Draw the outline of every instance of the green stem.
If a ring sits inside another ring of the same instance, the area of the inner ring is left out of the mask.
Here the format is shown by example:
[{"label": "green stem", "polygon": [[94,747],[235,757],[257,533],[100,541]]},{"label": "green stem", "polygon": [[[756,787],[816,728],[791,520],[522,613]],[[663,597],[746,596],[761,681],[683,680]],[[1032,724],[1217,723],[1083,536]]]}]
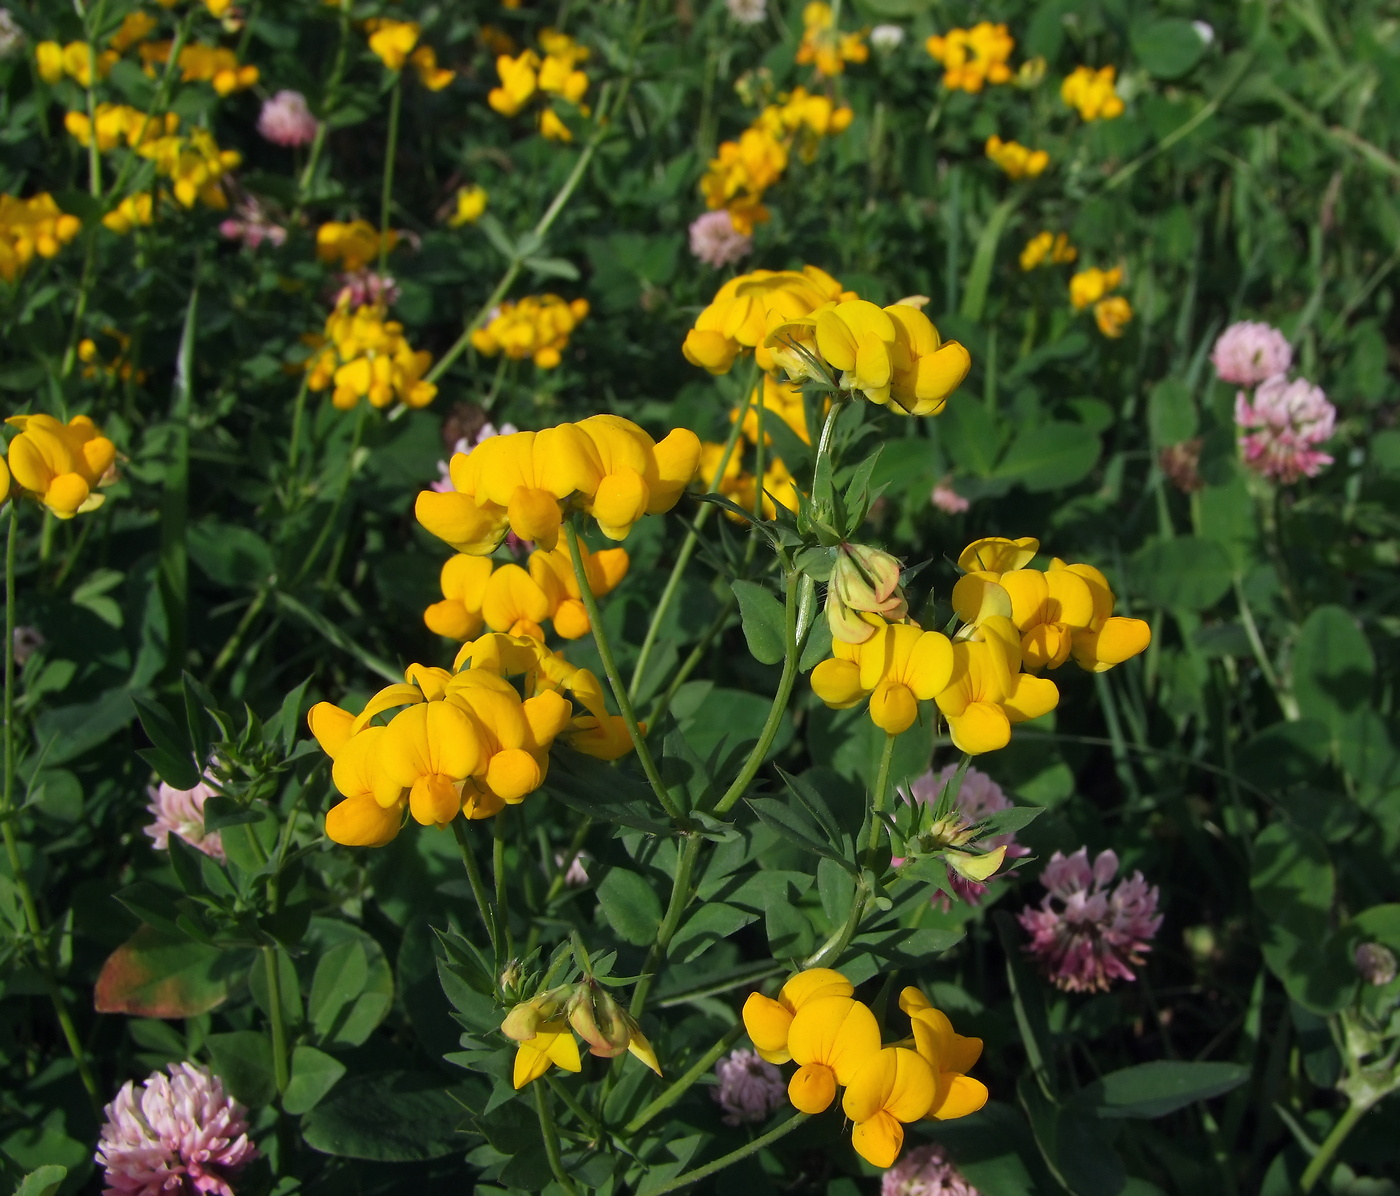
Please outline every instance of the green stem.
[{"label": "green stem", "polygon": [[537,1082],[531,1085],[547,1158],[556,1181],[572,1196],[576,1196],[577,1190],[562,1161],[557,1131],[552,1114],[547,1086]]},{"label": "green stem", "polygon": [[827,941],[802,963],[803,970],[821,966],[827,966],[838,960],[854,936],[867,910],[867,895],[859,890],[853,897],[852,906],[845,922],[829,937]]},{"label": "green stem", "polygon": [[785,652],[783,669],[770,711],[758,740],[736,778],[714,807],[714,813],[723,816],[738,802],[761,766],[776,737],[789,701],[798,670],[799,652],[797,632],[798,610],[798,586],[801,575],[796,570],[789,572],[786,583],[785,608]]},{"label": "green stem", "polygon": [[203,679],[206,685],[212,684],[213,679],[229,664],[238,650],[251,625],[264,608],[272,593],[272,586],[266,585],[256,593],[232,634],[220,650],[210,667],[209,674]]},{"label": "green stem", "polygon": [[635,1018],[640,1016],[661,962],[678,928],[690,898],[691,878],[703,839],[696,835],[687,834],[679,850],[674,879],[668,905],[644,964],[629,1007],[630,1015]]},{"label": "green stem", "polygon": [[1316,1154],[1309,1163],[1300,1180],[1300,1191],[1304,1196],[1312,1190],[1332,1160],[1337,1151],[1361,1118],[1372,1106],[1363,1102],[1352,1102],[1321,1144]]},{"label": "green stem", "polygon": [[1240,578],[1237,576],[1231,581],[1244,628],[1256,660],[1266,681],[1272,690],[1286,719],[1291,722],[1300,719],[1300,712],[1296,699],[1284,686],[1267,653]]},{"label": "green stem", "polygon": [[340,7],[340,38],[330,78],[327,84],[322,105],[323,119],[319,121],[309,156],[298,185],[298,202],[293,220],[299,217],[306,200],[306,193],[313,179],[323,151],[328,131],[328,118],[337,101],[340,82],[345,68],[350,37],[351,4],[342,3]]},{"label": "green stem", "polygon": [[577,531],[572,520],[566,520],[562,528],[568,544],[574,573],[579,585],[580,595],[590,620],[594,639],[606,674],[642,767],[660,803],[673,821],[682,826],[688,825],[688,821],[667,788],[639,725],[603,626],[600,612],[583,563]]},{"label": "green stem", "polygon": [[451,824],[458,843],[461,856],[478,909],[479,914],[492,946],[493,956],[497,963],[502,962],[498,941],[495,913],[464,824],[466,820],[462,818],[454,818]]},{"label": "green stem", "polygon": [[881,816],[885,811],[889,796],[891,767],[896,736],[887,733],[878,768],[873,797],[871,815],[871,826],[866,848],[866,866],[874,868],[876,859],[885,825]]},{"label": "green stem", "polygon": [[381,195],[380,236],[378,259],[378,272],[384,275],[388,250],[388,237],[392,190],[400,120],[403,86],[403,77],[400,71],[392,89]]},{"label": "green stem", "polygon": [[506,809],[502,809],[493,820],[493,855],[494,907],[498,921],[498,927],[503,937],[506,957],[514,954],[514,946],[507,913],[506,886]]},{"label": "green stem", "polygon": [[275,1081],[279,1095],[285,1092],[290,1078],[290,1068],[281,998],[279,961],[277,947],[265,944],[262,949],[267,982],[272,1036]]},{"label": "green stem", "polygon": [[666,1193],[678,1191],[722,1170],[730,1165],[754,1154],[782,1138],[808,1120],[809,1115],[799,1112],[772,1130],[749,1143],[711,1162],[684,1174],[661,1186],[648,1189],[648,1196],[662,1196]]},{"label": "green stem", "polygon": [[297,462],[307,397],[309,389],[309,372],[304,371],[300,387],[294,404],[291,434],[288,452],[287,469],[289,476],[294,473]]},{"label": "green stem", "polygon": [[732,1027],[683,1074],[648,1104],[627,1124],[622,1132],[625,1136],[635,1134],[653,1118],[674,1104],[704,1075],[708,1073],[720,1056],[733,1047],[745,1031],[742,1023],[738,1023]]},{"label": "green stem", "polygon": [[560,865],[556,868],[544,901],[546,908],[557,897],[564,887],[566,874],[580,853],[593,824],[591,819],[585,816],[576,829]]}]

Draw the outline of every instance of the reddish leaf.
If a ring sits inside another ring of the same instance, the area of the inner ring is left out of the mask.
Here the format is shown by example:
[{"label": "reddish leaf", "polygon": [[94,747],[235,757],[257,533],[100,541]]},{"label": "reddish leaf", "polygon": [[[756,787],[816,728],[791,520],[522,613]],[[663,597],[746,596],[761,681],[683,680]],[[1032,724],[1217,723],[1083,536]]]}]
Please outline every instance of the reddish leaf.
[{"label": "reddish leaf", "polygon": [[215,1008],[225,1000],[231,983],[246,964],[246,951],[222,951],[146,925],[140,926],[134,935],[107,958],[95,986],[94,1003],[96,1011],[159,1018],[179,1018],[197,1015]]}]

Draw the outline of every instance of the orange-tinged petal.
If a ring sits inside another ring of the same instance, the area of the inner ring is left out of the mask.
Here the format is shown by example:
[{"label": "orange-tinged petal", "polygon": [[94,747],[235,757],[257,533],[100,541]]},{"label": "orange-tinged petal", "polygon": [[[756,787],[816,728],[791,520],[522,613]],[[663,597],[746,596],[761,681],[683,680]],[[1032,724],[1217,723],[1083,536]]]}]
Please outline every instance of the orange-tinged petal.
[{"label": "orange-tinged petal", "polygon": [[496,549],[508,530],[507,511],[491,504],[482,507],[467,493],[424,491],[419,494],[415,504],[415,518],[429,533],[445,541],[460,552],[480,556],[488,555]]},{"label": "orange-tinged petal", "polygon": [[811,677],[812,689],[828,707],[840,709],[855,705],[865,697],[868,691],[861,686],[859,666],[852,660],[828,659],[819,663],[813,670]]},{"label": "orange-tinged petal", "polygon": [[1107,619],[1099,632],[1076,632],[1073,638],[1073,651],[1076,662],[1088,671],[1101,672],[1144,651],[1151,641],[1151,630],[1149,624],[1137,619],[1116,616]]},{"label": "orange-tinged petal", "polygon": [[650,499],[650,490],[644,477],[632,468],[606,475],[601,481],[590,507],[590,513],[596,518],[603,533],[613,540],[625,539],[633,524],[646,513]]},{"label": "orange-tinged petal", "polygon": [[520,486],[511,495],[507,508],[507,513],[511,530],[521,538],[534,541],[547,550],[554,548],[557,542],[562,516],[558,500],[549,490]]},{"label": "orange-tinged petal", "polygon": [[[481,612],[487,626],[494,631],[507,632],[521,619],[537,624],[549,616],[549,602],[545,593],[535,580],[518,564],[506,564],[497,569],[489,578],[482,597]],[[550,503],[556,513],[558,508],[551,496]]]},{"label": "orange-tinged petal", "polygon": [[325,824],[326,835],[333,841],[346,846],[374,847],[383,846],[397,836],[402,824],[402,807],[400,803],[389,807],[381,807],[368,792],[340,801],[327,812]]},{"label": "orange-tinged petal", "polygon": [[852,1145],[861,1156],[876,1167],[890,1168],[897,1159],[902,1148],[904,1137],[903,1127],[897,1119],[881,1110],[868,1120],[859,1122],[852,1129]]},{"label": "orange-tinged petal", "polygon": [[944,1072],[939,1077],[938,1091],[928,1115],[931,1119],[942,1120],[956,1119],[977,1112],[986,1104],[989,1096],[988,1090],[982,1082],[972,1077],[954,1072]]},{"label": "orange-tinged petal", "polygon": [[837,1079],[833,1069],[821,1063],[811,1063],[801,1066],[789,1080],[788,1093],[790,1101],[799,1111],[810,1114],[817,1114],[826,1110],[835,1098]]},{"label": "orange-tinged petal", "polygon": [[851,997],[855,988],[841,972],[827,968],[809,968],[797,973],[785,982],[778,998],[794,1013],[811,1001],[827,997]]},{"label": "orange-tinged petal", "polygon": [[523,749],[511,748],[493,754],[487,766],[485,780],[488,787],[508,804],[516,804],[525,796],[537,789],[544,779],[543,769],[533,755]]},{"label": "orange-tinged petal", "polygon": [[368,725],[375,716],[387,710],[424,701],[424,695],[417,686],[405,682],[388,686],[376,693],[369,701],[359,715],[355,717],[351,727],[352,733],[356,733]]},{"label": "orange-tinged petal", "polygon": [[1053,569],[1043,575],[1046,583],[1052,621],[1074,628],[1086,628],[1094,621],[1095,603],[1091,589],[1085,578],[1073,571]]},{"label": "orange-tinged petal", "polygon": [[787,1047],[788,1034],[793,1018],[793,1012],[781,1003],[755,991],[747,998],[742,1013],[745,1029],[761,1056],[771,1063],[786,1063],[791,1057]]},{"label": "orange-tinged petal", "polygon": [[917,719],[918,711],[917,701],[912,690],[901,682],[883,680],[870,695],[870,715],[873,722],[888,734],[898,735],[909,729]]},{"label": "orange-tinged petal", "polygon": [[975,702],[967,705],[959,715],[948,717],[950,735],[954,744],[960,750],[974,755],[1004,748],[1010,740],[1010,723],[1006,713],[1001,706],[989,703]]},{"label": "orange-tinged petal", "polygon": [[788,1047],[797,1063],[821,1062],[833,1069],[839,1082],[845,1084],[865,1060],[880,1049],[879,1028],[873,1013],[863,1004],[849,997],[820,997],[807,1002],[797,1011],[788,1035]]},{"label": "orange-tinged petal", "polygon": [[1051,680],[1022,673],[1012,678],[1012,685],[1002,704],[1008,718],[1013,724],[1039,717],[1054,709],[1058,703],[1059,691]]}]

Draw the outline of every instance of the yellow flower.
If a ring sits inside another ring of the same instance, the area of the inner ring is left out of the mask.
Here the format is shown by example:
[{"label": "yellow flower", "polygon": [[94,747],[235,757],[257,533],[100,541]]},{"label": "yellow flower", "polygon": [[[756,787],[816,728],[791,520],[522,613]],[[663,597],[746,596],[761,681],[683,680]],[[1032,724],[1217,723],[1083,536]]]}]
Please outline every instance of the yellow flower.
[{"label": "yellow flower", "polygon": [[473,330],[471,340],[473,347],[484,356],[494,356],[502,352],[513,361],[530,357],[539,369],[554,369],[562,362],[562,355],[577,324],[588,315],[590,309],[587,300],[579,298],[569,302],[554,294],[544,294],[502,304],[484,326]]},{"label": "yellow flower", "polygon": [[1093,615],[1085,629],[1075,632],[1072,638],[1072,656],[1085,671],[1097,672],[1104,671],[1144,651],[1151,640],[1151,627],[1142,620],[1113,615],[1116,599],[1102,572],[1088,564],[1068,564],[1056,557],[1051,563],[1050,574],[1063,570],[1072,571],[1087,583],[1093,602]]},{"label": "yellow flower", "polygon": [[50,40],[36,44],[35,50],[36,69],[45,83],[56,84],[66,75],[87,90],[92,87],[94,59],[98,78],[105,78],[121,55],[115,50],[96,51],[85,42],[71,42],[64,46]]},{"label": "yellow flower", "polygon": [[[591,632],[591,623],[581,598],[581,589],[566,546],[558,546],[552,551],[534,551],[528,561],[530,577],[545,595],[548,606],[547,616],[559,636],[565,639],[577,639]],[[624,579],[630,566],[630,559],[626,550],[620,547],[593,552],[580,542],[579,548],[590,590],[597,599],[607,595]]]},{"label": "yellow flower", "polygon": [[516,1091],[542,1076],[552,1064],[575,1073],[581,1069],[581,1058],[570,1028],[588,1042],[591,1055],[610,1059],[628,1051],[658,1075],[662,1074],[655,1052],[635,1021],[598,982],[589,977],[576,985],[550,990],[513,1008],[501,1026],[502,1032],[519,1043],[512,1082]]},{"label": "yellow flower", "polygon": [[850,997],[824,996],[805,1002],[796,1012],[788,1029],[787,1048],[799,1067],[789,1081],[788,1092],[791,1103],[800,1111],[810,1114],[822,1113],[834,1100],[837,1086],[849,1084],[863,1065],[881,1050],[879,1026],[868,1007]]},{"label": "yellow flower", "polygon": [[[362,218],[347,222],[327,222],[318,228],[316,238],[318,260],[329,265],[339,264],[347,273],[359,270],[378,259],[381,245],[379,231]],[[388,250],[392,250],[398,241],[398,233],[390,228],[385,234]]]},{"label": "yellow flower", "polygon": [[1020,672],[1020,635],[1007,617],[994,615],[984,618],[978,630],[987,638],[953,643],[953,674],[946,688],[934,697],[948,723],[951,739],[959,749],[973,755],[1000,749],[1010,741],[1010,725],[1046,714],[1058,704],[1058,691],[1052,682]]},{"label": "yellow flower", "polygon": [[455,196],[456,209],[447,221],[450,227],[457,227],[477,221],[485,211],[488,203],[488,194],[485,189],[477,185],[460,187]]},{"label": "yellow flower", "polygon": [[428,351],[414,351],[404,337],[401,323],[387,320],[383,304],[365,304],[351,311],[347,299],[342,300],[327,319],[324,331],[324,346],[306,362],[309,389],[317,392],[334,384],[331,401],[340,410],[351,410],[365,397],[373,407],[382,408],[397,402],[412,409],[428,405],[438,393],[435,385],[423,379],[433,359]]},{"label": "yellow flower", "polygon": [[417,23],[381,18],[366,22],[366,28],[370,31],[369,48],[391,72],[401,70],[418,41],[422,29]]},{"label": "yellow flower", "polygon": [[117,235],[127,235],[136,225],[150,225],[153,221],[154,209],[152,193],[143,192],[130,195],[122,199],[115,209],[102,217],[102,224]]},{"label": "yellow flower", "polygon": [[103,476],[114,463],[116,451],[111,441],[101,435],[91,419],[84,415],[75,416],[65,425],[48,414],[10,416],[5,422],[21,430],[8,446],[8,467],[14,482],[40,500],[60,519],[68,519],[95,509],[103,503],[103,496],[94,492]]},{"label": "yellow flower", "polygon": [[123,53],[132,46],[147,39],[157,26],[157,20],[148,13],[138,10],[125,14],[119,29],[109,38],[108,45],[118,53]]},{"label": "yellow flower", "polygon": [[444,600],[430,605],[424,613],[424,621],[431,631],[446,638],[465,640],[474,638],[485,624],[481,609],[486,585],[494,566],[489,557],[458,554],[446,560],[440,572],[440,586]]},{"label": "yellow flower", "polygon": [[834,15],[830,5],[819,0],[811,0],[803,11],[804,33],[795,58],[798,65],[813,64],[819,77],[831,77],[843,72],[847,62],[862,63],[868,60],[869,48],[864,43],[864,33],[841,34],[834,26]]},{"label": "yellow flower", "polygon": [[1122,267],[1115,267],[1106,271],[1095,267],[1073,274],[1069,284],[1071,305],[1078,311],[1094,304],[1122,284],[1123,277]]},{"label": "yellow flower", "polygon": [[455,79],[456,71],[438,67],[436,54],[432,46],[424,45],[414,50],[409,60],[414,68],[420,82],[428,90],[439,91],[445,88]]},{"label": "yellow flower", "polygon": [[984,571],[993,575],[992,580],[1004,572],[1022,568],[1030,562],[1039,550],[1039,541],[1029,537],[1013,540],[1003,537],[986,537],[970,543],[961,553],[957,562],[959,568],[965,572]]},{"label": "yellow flower", "polygon": [[81,229],[80,218],[61,211],[50,193],[44,192],[25,200],[0,193],[0,277],[9,283],[21,276],[35,256],[50,258],[56,256],[62,246],[72,241]]},{"label": "yellow flower", "polygon": [[1029,241],[1022,250],[1019,259],[1020,267],[1024,272],[1028,272],[1047,262],[1058,264],[1074,261],[1077,257],[1077,250],[1071,246],[1065,233],[1052,234],[1048,231],[1042,231]]},{"label": "yellow flower", "polygon": [[1049,163],[1049,154],[1043,150],[1031,150],[1015,141],[1004,142],[999,136],[993,135],[986,141],[985,150],[986,156],[994,162],[1012,179],[1034,178],[1043,173]]},{"label": "yellow flower", "polygon": [[937,1120],[951,1120],[974,1113],[984,1106],[989,1095],[985,1085],[966,1074],[982,1055],[982,1039],[957,1035],[946,1015],[932,1005],[919,989],[909,985],[901,991],[899,1007],[910,1016],[916,1049],[929,1065],[936,1078],[936,1087],[932,1104],[923,1116]]},{"label": "yellow flower", "polygon": [[782,1064],[793,1058],[788,1048],[788,1036],[794,1016],[809,1002],[826,997],[850,997],[855,990],[846,976],[831,969],[813,968],[798,972],[783,985],[776,1000],[755,992],[747,998],[742,1014],[745,1027],[760,1056],[771,1063]]},{"label": "yellow flower", "polygon": [[508,117],[516,115],[534,95],[538,87],[538,69],[541,61],[535,52],[527,49],[514,58],[504,54],[497,57],[496,64],[500,85],[489,92],[487,98],[489,106],[498,113]]},{"label": "yellow flower", "polygon": [[572,1073],[580,1072],[582,1066],[577,1044],[566,1021],[561,1018],[540,1023],[531,1037],[519,1045],[513,1068],[512,1086],[518,1090],[544,1075],[552,1064]]},{"label": "yellow flower", "polygon": [[539,117],[539,130],[542,136],[549,140],[565,143],[571,143],[574,135],[553,107],[545,107],[540,110]]},{"label": "yellow flower", "polygon": [[954,673],[954,646],[941,632],[923,631],[913,624],[886,624],[876,615],[862,616],[876,622],[874,633],[862,643],[852,644],[847,640],[834,640],[832,658],[819,664],[813,672],[811,681],[815,694],[832,709],[850,707],[869,695],[871,721],[889,734],[902,734],[918,717],[918,702],[933,699],[947,688]]},{"label": "yellow flower", "polygon": [[1124,103],[1115,90],[1115,66],[1109,65],[1096,71],[1091,67],[1080,65],[1063,82],[1061,90],[1062,99],[1068,106],[1077,109],[1082,119],[1086,121],[1114,119],[1124,113]]},{"label": "yellow flower", "polygon": [[1008,61],[1015,44],[1005,25],[982,21],[969,29],[955,28],[944,34],[928,37],[925,47],[929,55],[944,66],[943,86],[950,90],[962,90],[972,93],[980,92],[986,84],[1006,84],[1011,78]]},{"label": "yellow flower", "polygon": [[1116,295],[1102,299],[1095,304],[1094,312],[1096,323],[1100,331],[1105,337],[1116,339],[1123,335],[1124,327],[1132,318],[1132,307],[1125,297]]},{"label": "yellow flower", "polygon": [[919,1120],[928,1113],[937,1092],[937,1081],[929,1063],[920,1053],[901,1047],[885,1047],[865,1062],[850,1080],[842,1101],[843,1112],[855,1123],[851,1140],[857,1152],[874,1166],[885,1168],[892,1166],[900,1154],[904,1137],[903,1124]]},{"label": "yellow flower", "polygon": [[1094,605],[1090,588],[1083,578],[1067,569],[1044,572],[1023,568],[1001,574],[998,583],[1010,598],[1010,619],[1021,634],[1022,666],[1032,672],[1057,668],[1070,656],[1073,633],[1087,629],[1093,619]]}]

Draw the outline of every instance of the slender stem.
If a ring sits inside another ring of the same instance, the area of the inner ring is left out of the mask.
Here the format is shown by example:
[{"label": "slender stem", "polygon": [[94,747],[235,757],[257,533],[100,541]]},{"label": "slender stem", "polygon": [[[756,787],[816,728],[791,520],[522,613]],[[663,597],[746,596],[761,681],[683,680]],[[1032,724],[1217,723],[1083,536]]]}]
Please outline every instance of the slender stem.
[{"label": "slender stem", "polygon": [[403,86],[403,78],[401,70],[392,88],[381,197],[380,233],[378,259],[378,268],[380,275],[384,275],[388,249],[389,218],[392,199],[392,190],[400,120]]},{"label": "slender stem", "polygon": [[661,962],[677,930],[690,898],[691,878],[703,839],[693,834],[687,834],[680,848],[671,893],[663,919],[646,959],[629,1008],[632,1017],[639,1018]]},{"label": "slender stem", "polygon": [[1306,1196],[1318,1182],[1339,1148],[1361,1118],[1372,1107],[1368,1102],[1352,1102],[1321,1144],[1316,1154],[1309,1163],[1300,1180],[1300,1192]]},{"label": "slender stem", "polygon": [[297,462],[309,384],[309,371],[304,371],[300,387],[294,404],[291,434],[288,452],[287,467],[289,475],[294,473]]},{"label": "slender stem", "polygon": [[874,789],[871,814],[871,826],[866,848],[866,865],[873,869],[885,826],[881,816],[885,811],[889,796],[891,767],[896,736],[892,734],[887,734],[880,758]]},{"label": "slender stem", "polygon": [[1237,575],[1232,583],[1243,625],[1256,660],[1266,681],[1274,693],[1281,710],[1288,721],[1296,721],[1301,717],[1296,699],[1285,688],[1268,655],[1240,579]]},{"label": "slender stem", "polygon": [[749,1143],[711,1162],[684,1174],[661,1186],[648,1189],[648,1196],[658,1196],[683,1189],[763,1149],[782,1138],[808,1120],[810,1115],[799,1112],[772,1130]]},{"label": "slender stem", "polygon": [[256,593],[232,634],[221,649],[210,667],[209,673],[204,679],[206,685],[211,684],[213,679],[229,664],[238,650],[249,628],[265,606],[272,593],[272,587],[268,585],[263,587]]},{"label": "slender stem", "polygon": [[572,1196],[576,1196],[577,1189],[562,1162],[557,1131],[554,1121],[547,1087],[537,1082],[531,1085],[546,1153],[555,1180]]},{"label": "slender stem", "polygon": [[799,660],[799,646],[797,641],[798,593],[799,574],[792,570],[787,576],[785,604],[785,653],[783,669],[770,711],[759,738],[736,778],[714,807],[715,814],[720,815],[727,813],[741,797],[761,766],[775,740],[795,682]]},{"label": "slender stem", "polygon": [[868,903],[868,894],[859,891],[853,897],[852,906],[845,922],[829,937],[827,941],[802,963],[803,970],[821,966],[828,966],[838,960],[854,936],[866,912]]},{"label": "slender stem", "polygon": [[683,826],[689,823],[666,786],[639,725],[605,632],[596,599],[591,589],[583,562],[578,534],[571,520],[566,520],[563,529],[568,545],[574,572],[579,585],[580,595],[590,620],[595,643],[615,698],[644,771],[658,800],[672,820]]},{"label": "slender stem", "polygon": [[493,820],[493,856],[494,906],[498,922],[498,927],[504,939],[505,954],[510,957],[515,951],[507,913],[506,886],[506,818],[507,808],[499,812]]},{"label": "slender stem", "polygon": [[327,120],[337,101],[340,82],[345,68],[350,37],[351,5],[343,2],[340,6],[340,38],[330,78],[325,89],[322,107],[323,119],[318,122],[313,144],[299,182],[298,191],[298,202],[294,218],[299,217],[306,200],[306,193],[312,182],[324,148],[328,130]]},{"label": "slender stem", "polygon": [[721,1055],[730,1050],[744,1033],[743,1023],[736,1023],[683,1074],[648,1104],[627,1124],[622,1132],[626,1135],[635,1134],[653,1118],[678,1101],[703,1075],[707,1074]]},{"label": "slender stem", "polygon": [[268,989],[275,1078],[278,1094],[285,1093],[290,1077],[290,1071],[280,985],[280,972],[277,947],[265,944],[262,949]]},{"label": "slender stem", "polygon": [[585,816],[577,827],[560,864],[556,869],[547,892],[544,903],[546,907],[556,898],[565,886],[567,873],[581,852],[582,846],[592,828],[592,819]]},{"label": "slender stem", "polygon": [[466,820],[462,818],[454,818],[451,824],[458,843],[461,856],[478,909],[479,915],[488,934],[496,961],[501,962],[494,910],[464,824]]}]

